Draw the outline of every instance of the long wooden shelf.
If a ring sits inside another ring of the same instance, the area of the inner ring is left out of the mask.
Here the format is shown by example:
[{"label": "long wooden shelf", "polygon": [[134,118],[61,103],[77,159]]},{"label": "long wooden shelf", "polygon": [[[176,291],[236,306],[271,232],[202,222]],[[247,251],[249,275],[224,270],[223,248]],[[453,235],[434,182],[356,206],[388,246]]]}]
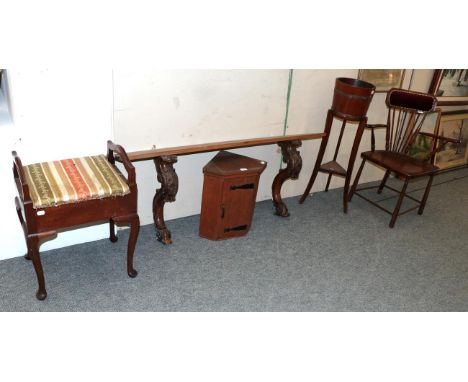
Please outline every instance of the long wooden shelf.
[{"label": "long wooden shelf", "polygon": [[174,147],[137,151],[128,153],[128,156],[131,161],[135,161],[146,160],[162,156],[177,155],[183,155],[220,150],[273,144],[280,142],[291,141],[300,141],[305,140],[320,139],[324,137],[325,133],[315,133],[311,134],[302,134],[248,139],[237,140],[209,143]]}]

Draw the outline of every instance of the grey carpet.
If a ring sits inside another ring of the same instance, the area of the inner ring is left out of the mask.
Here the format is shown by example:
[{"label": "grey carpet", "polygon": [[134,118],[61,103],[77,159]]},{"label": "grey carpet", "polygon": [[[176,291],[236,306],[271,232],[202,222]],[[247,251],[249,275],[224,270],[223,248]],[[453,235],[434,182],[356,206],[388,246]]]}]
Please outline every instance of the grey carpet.
[{"label": "grey carpet", "polygon": [[[0,261],[0,310],[5,311],[468,311],[468,169],[436,176],[435,184],[457,177],[461,179],[434,186],[424,215],[420,217],[415,211],[400,217],[394,229],[387,228],[390,216],[355,196],[347,216],[341,212],[341,189],[315,194],[300,206],[297,198],[285,199],[292,216],[286,219],[274,216],[270,200],[257,204],[252,228],[247,237],[215,242],[198,237],[199,215],[170,221],[168,225],[173,233],[174,245],[164,247],[156,240],[153,227],[149,225],[142,227],[136,248],[135,267],[139,272],[138,278],[130,279],[126,274],[125,256],[128,231],[119,231],[119,241],[113,245],[108,239],[41,253],[49,296],[42,302],[35,299],[36,279],[32,264],[21,257]],[[411,187],[417,197],[421,196],[421,182]]]}]

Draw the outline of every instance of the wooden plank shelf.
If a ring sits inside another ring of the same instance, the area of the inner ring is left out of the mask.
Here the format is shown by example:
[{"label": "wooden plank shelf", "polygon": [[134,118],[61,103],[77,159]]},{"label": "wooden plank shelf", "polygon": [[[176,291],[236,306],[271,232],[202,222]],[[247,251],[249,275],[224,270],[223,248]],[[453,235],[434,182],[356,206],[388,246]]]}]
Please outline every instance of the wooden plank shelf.
[{"label": "wooden plank shelf", "polygon": [[221,150],[264,145],[275,144],[281,142],[320,139],[324,137],[325,133],[312,133],[308,134],[303,134],[279,136],[237,140],[209,143],[174,147],[136,151],[128,153],[128,156],[131,161],[138,161],[152,159],[157,157],[175,155],[184,155],[207,152]]},{"label": "wooden plank shelf", "polygon": [[340,164],[335,161],[331,161],[321,165],[319,171],[338,175],[345,177],[347,173],[347,172]]}]

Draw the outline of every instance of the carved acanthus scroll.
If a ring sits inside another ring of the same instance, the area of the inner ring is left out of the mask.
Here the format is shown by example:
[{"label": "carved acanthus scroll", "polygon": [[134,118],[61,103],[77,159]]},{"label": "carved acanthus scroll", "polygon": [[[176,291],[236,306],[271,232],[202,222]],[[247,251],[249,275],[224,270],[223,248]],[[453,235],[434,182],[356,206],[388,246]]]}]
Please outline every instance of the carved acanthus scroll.
[{"label": "carved acanthus scroll", "polygon": [[153,216],[157,232],[157,236],[158,240],[165,244],[170,244],[172,243],[170,231],[167,228],[164,219],[164,204],[167,202],[174,202],[178,191],[178,177],[172,165],[177,162],[177,156],[172,155],[170,156],[155,157],[154,161],[157,173],[157,180],[161,183],[161,188],[157,189],[153,201]]},{"label": "carved acanthus scroll", "polygon": [[281,188],[284,182],[288,179],[297,179],[302,168],[302,159],[297,148],[301,146],[302,142],[297,140],[291,141],[279,142],[278,144],[281,148],[283,162],[287,165],[285,169],[280,170],[280,171],[275,178],[272,185],[272,189],[273,203],[276,210],[276,214],[282,217],[290,216],[288,210],[281,197]]}]

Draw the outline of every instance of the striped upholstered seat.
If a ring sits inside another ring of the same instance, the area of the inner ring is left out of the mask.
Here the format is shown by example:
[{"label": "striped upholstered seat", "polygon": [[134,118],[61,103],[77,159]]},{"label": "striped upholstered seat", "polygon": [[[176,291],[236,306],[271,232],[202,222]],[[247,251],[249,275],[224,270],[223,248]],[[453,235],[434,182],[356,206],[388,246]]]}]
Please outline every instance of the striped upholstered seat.
[{"label": "striped upholstered seat", "polygon": [[34,208],[40,208],[100,198],[105,198],[111,196],[121,196],[129,193],[129,187],[121,173],[109,163],[104,155],[78,158],[49,162],[38,163],[24,166],[24,170]]}]

